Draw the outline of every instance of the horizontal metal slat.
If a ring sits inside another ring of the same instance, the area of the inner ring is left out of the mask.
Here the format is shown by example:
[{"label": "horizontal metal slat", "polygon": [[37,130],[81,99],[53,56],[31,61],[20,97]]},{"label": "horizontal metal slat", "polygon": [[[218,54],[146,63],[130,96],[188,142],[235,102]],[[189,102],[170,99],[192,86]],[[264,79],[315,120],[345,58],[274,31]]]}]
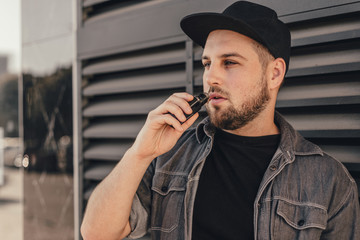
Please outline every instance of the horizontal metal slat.
[{"label": "horizontal metal slat", "polygon": [[360,146],[337,145],[336,145],[319,145],[323,151],[327,153],[338,160],[344,163],[355,163],[360,165]]},{"label": "horizontal metal slat", "polygon": [[356,38],[360,38],[360,21],[359,15],[349,17],[343,16],[327,20],[325,19],[316,19],[310,22],[302,23],[298,23],[293,27],[290,26],[292,41],[291,46],[295,47],[312,44],[350,39]]},{"label": "horizontal metal slat", "polygon": [[186,58],[185,47],[184,49],[185,44],[180,44],[147,50],[139,51],[141,52],[123,54],[118,56],[106,58],[90,61],[83,69],[83,75],[90,75],[97,74],[114,72],[128,70],[138,69],[151,67],[164,66],[168,65],[181,63],[185,62]]},{"label": "horizontal metal slat", "polygon": [[83,96],[94,96],[98,95],[119,93],[141,91],[145,91],[160,89],[167,89],[183,87],[185,86],[186,76],[185,69],[179,68],[173,69],[161,68],[154,71],[141,71],[137,73],[133,73],[122,76],[113,76],[100,78],[95,82],[90,82],[88,86],[84,87],[83,92]]},{"label": "horizontal metal slat", "polygon": [[162,0],[117,0],[109,1],[111,0],[106,1],[100,0],[93,0],[94,4],[103,3],[94,7],[94,11],[90,12],[90,16],[86,20],[84,23],[85,27],[87,25],[96,24],[107,20],[115,17],[119,17],[123,16],[127,14],[136,13],[142,9],[145,9],[154,6],[158,5]]},{"label": "horizontal metal slat", "polygon": [[83,0],[83,7],[87,7],[95,5],[101,3],[108,2],[111,0]]},{"label": "horizontal metal slat", "polygon": [[287,74],[288,77],[295,76],[301,76],[315,74],[321,74],[339,72],[351,71],[355,71],[360,70],[360,49],[351,49],[347,50],[344,50],[328,52],[308,54],[292,56],[290,60],[289,71]]},{"label": "horizontal metal slat", "polygon": [[124,120],[118,119],[120,120],[107,120],[95,123],[90,124],[87,128],[83,130],[83,138],[107,138],[111,139],[120,138],[135,138],[143,125],[145,121],[145,117],[141,119],[134,119],[130,120],[128,119]]},{"label": "horizontal metal slat", "polygon": [[[292,56],[289,67],[293,69],[301,69],[313,67],[332,66],[341,64],[354,63],[360,63],[360,49],[355,49],[341,50],[337,51],[336,49],[332,49],[332,51],[326,51],[319,53],[313,53],[301,54]],[[359,68],[355,70],[360,70]]]},{"label": "horizontal metal slat", "polygon": [[95,165],[90,167],[84,171],[84,178],[87,180],[93,180],[100,181],[104,179],[111,171],[114,168],[115,164],[97,164]]},{"label": "horizontal metal slat", "polygon": [[164,93],[136,94],[129,96],[118,98],[102,99],[104,100],[97,99],[95,102],[91,103],[83,109],[83,115],[86,117],[104,116],[127,115],[142,115],[147,114],[150,110],[154,109],[171,95],[168,92]]},{"label": "horizontal metal slat", "polygon": [[281,100],[277,101],[276,106],[278,108],[298,107],[313,106],[322,106],[337,105],[356,104],[360,103],[360,96],[345,96],[347,97],[343,97],[315,98],[303,99],[285,100]]},{"label": "horizontal metal slat", "polygon": [[304,113],[300,113],[298,114],[283,114],[293,127],[300,132],[303,136],[308,137],[320,137],[345,138],[343,137],[352,138],[360,138],[360,113],[341,113],[337,114],[325,113],[314,113],[310,114]]},{"label": "horizontal metal slat", "polygon": [[346,82],[346,78],[344,82],[326,83],[310,84],[312,83],[301,85],[289,86],[285,85],[280,91],[278,95],[277,102],[277,107],[286,107],[309,106],[329,105],[348,104],[356,104],[360,103],[360,82]]},{"label": "horizontal metal slat", "polygon": [[[288,14],[280,17],[281,20],[286,23],[289,24],[296,22],[309,20],[310,19],[316,19],[338,15],[353,13],[358,13],[359,10],[360,12],[360,3],[355,0],[345,1],[342,0],[340,5],[340,1],[336,4],[332,4],[335,6],[328,6],[330,5],[315,8],[311,8],[307,10],[303,11],[295,11],[294,14]],[[298,9],[298,6],[292,6],[296,9]],[[299,2],[301,6],[302,4],[303,6],[303,2]],[[284,7],[288,8],[288,6]],[[332,2],[335,3],[336,1]]]},{"label": "horizontal metal slat", "polygon": [[127,141],[129,142],[103,143],[98,143],[90,144],[84,151],[84,158],[87,159],[106,160],[119,161],[121,158],[125,153],[131,146],[132,145],[132,141]]},{"label": "horizontal metal slat", "polygon": [[325,130],[324,129],[320,130],[299,130],[299,131],[304,137],[309,138],[355,138],[353,139],[358,138],[360,137],[360,130],[344,129],[329,129]]}]

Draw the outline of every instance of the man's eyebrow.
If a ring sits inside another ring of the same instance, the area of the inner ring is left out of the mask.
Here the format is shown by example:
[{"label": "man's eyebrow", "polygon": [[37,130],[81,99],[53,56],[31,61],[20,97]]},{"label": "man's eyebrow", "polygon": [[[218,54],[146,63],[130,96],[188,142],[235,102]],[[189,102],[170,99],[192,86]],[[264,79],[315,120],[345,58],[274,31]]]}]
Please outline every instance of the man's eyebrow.
[{"label": "man's eyebrow", "polygon": [[210,58],[208,56],[204,55],[202,56],[202,60],[208,60]]},{"label": "man's eyebrow", "polygon": [[243,56],[235,52],[232,53],[227,53],[223,54],[220,56],[221,58],[234,57],[242,58],[242,59],[246,60],[248,59]]},{"label": "man's eyebrow", "polygon": [[[235,52],[233,53],[226,53],[219,56],[219,58],[235,57],[241,58],[247,61],[248,59],[241,55]],[[202,56],[202,60],[209,60],[210,58],[208,56],[204,55]]]}]

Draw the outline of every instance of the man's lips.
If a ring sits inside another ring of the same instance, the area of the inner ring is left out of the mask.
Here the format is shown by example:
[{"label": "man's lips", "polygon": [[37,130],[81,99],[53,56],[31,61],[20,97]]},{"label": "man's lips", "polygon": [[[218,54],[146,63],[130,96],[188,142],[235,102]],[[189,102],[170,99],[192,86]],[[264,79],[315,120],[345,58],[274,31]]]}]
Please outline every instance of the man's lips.
[{"label": "man's lips", "polygon": [[215,92],[214,93],[210,93],[209,102],[210,100],[211,104],[218,104],[228,99],[224,97],[220,94]]}]

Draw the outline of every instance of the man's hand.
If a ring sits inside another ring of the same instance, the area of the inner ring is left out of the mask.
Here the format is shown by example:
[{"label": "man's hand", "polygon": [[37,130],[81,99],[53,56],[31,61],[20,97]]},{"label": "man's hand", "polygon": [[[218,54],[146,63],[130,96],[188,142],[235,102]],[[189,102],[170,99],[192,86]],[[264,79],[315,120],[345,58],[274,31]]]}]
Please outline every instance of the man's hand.
[{"label": "man's hand", "polygon": [[[168,151],[174,146],[184,131],[192,125],[198,117],[198,113],[194,114],[191,118],[186,121],[185,114],[191,114],[192,110],[188,102],[192,100],[193,96],[187,93],[175,93],[159,106],[148,114],[147,120],[138,135],[131,149],[132,153],[137,155],[139,159],[143,159],[147,162]],[[182,125],[181,122],[185,122]]]},{"label": "man's hand", "polygon": [[125,154],[122,159],[111,172],[94,190],[88,202],[81,229],[82,234],[85,240],[110,239],[120,239],[128,235],[131,230],[129,222],[129,217],[134,196],[142,178],[152,160],[158,156],[168,151],[173,147],[185,130],[191,126],[199,115],[197,113],[181,125],[180,121],[186,121],[184,113],[191,115],[192,111],[188,102],[194,99],[192,95],[185,93],[175,93],[162,104],[154,110],[150,112],[146,121],[142,129],[139,133],[133,145]]}]

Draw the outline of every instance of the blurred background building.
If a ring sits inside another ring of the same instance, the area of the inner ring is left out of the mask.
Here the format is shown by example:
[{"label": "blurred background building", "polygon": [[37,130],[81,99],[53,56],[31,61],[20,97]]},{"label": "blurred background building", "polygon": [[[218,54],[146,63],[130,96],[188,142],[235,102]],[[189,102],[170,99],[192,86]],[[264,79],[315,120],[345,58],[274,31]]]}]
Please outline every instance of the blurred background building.
[{"label": "blurred background building", "polygon": [[69,0],[48,1],[44,0],[21,0],[21,34],[22,38],[21,47],[22,52],[21,65],[22,69],[21,88],[22,107],[21,111],[23,127],[22,134],[24,157],[23,166],[24,168],[24,239],[73,239],[74,235],[73,180],[72,125],[72,69],[74,45],[73,24],[73,1]]},{"label": "blurred background building", "polygon": [[[147,113],[158,105],[173,92],[182,91],[197,93],[202,91],[201,48],[193,43],[180,30],[179,21],[186,14],[201,11],[221,11],[235,0],[53,0],[21,0],[21,71],[8,73],[7,69],[10,64],[9,55],[0,53],[0,108],[1,112],[0,125],[4,130],[5,139],[21,139],[21,144],[12,144],[13,155],[5,165],[5,173],[20,167],[15,173],[21,181],[19,201],[0,201],[0,210],[12,203],[20,205],[23,223],[16,227],[23,229],[23,239],[80,239],[79,228],[87,201],[94,188],[113,168],[133,141],[145,120]],[[360,186],[360,0],[303,0],[255,0],[253,1],[275,8],[292,33],[292,52],[289,71],[278,98],[277,109],[298,130],[308,139],[318,144],[327,152],[342,161]],[[0,200],[4,198],[3,191],[11,182],[7,181],[0,188]],[[202,110],[201,119],[207,115]],[[16,157],[20,147],[21,157]]]},{"label": "blurred background building", "polygon": [[21,169],[15,166],[15,158],[21,161],[19,136],[18,105],[18,81],[20,73],[20,0],[12,1],[0,1],[0,82],[0,239],[11,239],[18,240],[23,239],[23,193]]}]

